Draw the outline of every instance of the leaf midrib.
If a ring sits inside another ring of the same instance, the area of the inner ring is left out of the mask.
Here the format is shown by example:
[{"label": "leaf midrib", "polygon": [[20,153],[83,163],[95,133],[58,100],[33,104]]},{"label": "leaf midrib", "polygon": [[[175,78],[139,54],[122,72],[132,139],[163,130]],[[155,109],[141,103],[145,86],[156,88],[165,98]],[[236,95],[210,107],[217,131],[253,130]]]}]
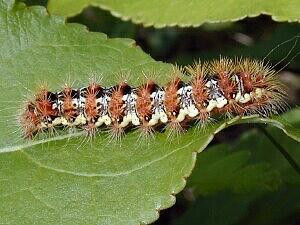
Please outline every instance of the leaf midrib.
[{"label": "leaf midrib", "polygon": [[[178,148],[176,148],[172,151],[162,156],[151,161],[145,163],[137,167],[130,170],[125,171],[116,173],[102,173],[104,174],[97,173],[93,173],[75,172],[67,170],[55,168],[50,166],[45,165],[32,157],[31,155],[24,151],[20,152],[25,155],[28,159],[38,166],[43,168],[46,169],[60,173],[68,174],[70,175],[84,177],[112,177],[125,176],[150,166],[155,163],[165,159],[166,158],[170,156],[183,149],[185,149],[189,146],[195,143],[197,141],[192,141],[187,144]],[[203,150],[209,142],[210,142],[213,137],[213,135],[211,135],[208,142],[203,146]]]}]

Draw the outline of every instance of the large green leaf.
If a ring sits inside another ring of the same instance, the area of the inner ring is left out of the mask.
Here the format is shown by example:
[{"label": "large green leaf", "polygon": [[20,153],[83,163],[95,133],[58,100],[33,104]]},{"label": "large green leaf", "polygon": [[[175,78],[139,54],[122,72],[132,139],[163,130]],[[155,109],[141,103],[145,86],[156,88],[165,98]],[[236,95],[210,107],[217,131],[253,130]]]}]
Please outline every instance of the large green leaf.
[{"label": "large green leaf", "polygon": [[299,220],[299,211],[300,207],[299,200],[299,186],[294,186],[284,187],[284,186],[275,192],[267,192],[261,195],[249,194],[240,194],[229,192],[220,192],[211,196],[199,197],[194,201],[182,215],[171,223],[173,225],[186,225],[188,220],[188,225],[235,225],[239,224],[248,225],[255,225],[259,224],[270,225],[283,225],[281,224],[290,225],[295,224],[295,222]]},{"label": "large green leaf", "polygon": [[228,225],[239,224],[238,222],[247,214],[247,210],[252,199],[255,199],[255,196],[247,195],[240,195],[232,193],[228,191],[224,191],[211,196],[202,197],[198,197],[195,201],[190,204],[188,209],[183,213],[183,215],[176,220],[173,221],[172,225],[186,225],[189,220],[188,225],[199,225],[197,224],[206,225]]},{"label": "large green leaf", "polygon": [[251,158],[254,158],[249,150],[233,150],[227,145],[224,144],[218,145],[209,148],[199,156],[194,172],[190,179],[187,186],[192,188],[195,195],[210,195],[223,190],[230,190],[239,193],[246,193],[267,191],[272,190],[276,190],[281,183],[281,177],[279,176],[279,172],[268,164],[263,162],[259,163],[255,163],[251,162]]},{"label": "large green leaf", "polygon": [[[285,183],[296,183],[300,181],[297,173],[279,151],[273,143],[257,129],[254,129],[245,133],[236,141],[230,145],[226,144],[220,144],[208,148],[199,155],[193,174],[189,179],[187,186],[193,189],[194,195],[211,195],[223,190],[228,190],[237,193],[249,194],[250,193],[258,193],[277,190],[279,186]],[[300,166],[300,158],[299,143],[289,138],[277,129],[273,127],[268,129],[268,132],[277,140]],[[280,119],[288,121],[291,124],[298,130],[300,119],[300,109],[295,109],[283,115]]]},{"label": "large green leaf", "polygon": [[[208,224],[212,225],[253,224],[292,224],[290,219],[298,216],[300,197],[299,193],[300,181],[299,176],[296,172],[281,154],[277,151],[276,147],[268,138],[263,135],[259,135],[258,130],[253,129],[241,135],[243,136],[230,145],[224,144],[220,144],[209,147],[198,156],[197,162],[192,174],[188,181],[187,187],[190,187],[186,193],[193,197],[194,201],[182,216],[173,223],[174,225],[185,224],[188,220],[190,225],[198,224],[200,220],[203,225]],[[285,148],[298,164],[300,164],[300,157],[299,144],[286,136],[277,129],[270,127],[266,130],[277,140],[280,140],[280,144]],[[299,110],[293,110],[283,116],[296,127],[300,127],[300,117]]]},{"label": "large green leaf", "polygon": [[206,22],[214,22],[235,21],[247,17],[253,17],[262,14],[266,14],[271,15],[274,20],[279,21],[300,21],[300,2],[297,0],[284,1],[280,0],[267,1],[263,0],[255,0],[251,1],[245,0],[238,0],[234,1],[226,0],[189,0],[188,2],[184,0],[149,0],[145,1],[135,0],[79,0],[75,1],[69,0],[49,0],[48,7],[51,13],[67,16],[72,16],[78,14],[84,8],[89,5],[101,7],[103,9],[109,10],[112,14],[125,20],[131,20],[136,23],[142,23],[146,26],[154,25],[156,27],[172,26],[176,25],[183,26],[198,26]]},{"label": "large green leaf", "polygon": [[[22,107],[23,102],[39,84],[46,82],[51,90],[58,90],[69,79],[75,82],[75,86],[87,85],[88,78],[94,75],[102,76],[102,82],[106,85],[115,84],[119,79],[116,73],[130,74],[133,85],[140,83],[144,73],[155,73],[159,82],[164,82],[172,67],[168,64],[156,62],[140,50],[131,39],[107,39],[106,35],[87,32],[83,26],[75,24],[66,24],[62,18],[47,15],[46,9],[39,7],[26,8],[23,4],[14,5],[12,0],[0,0],[0,87],[2,91],[0,98],[0,203],[0,224],[111,224],[117,225],[149,223],[157,219],[159,210],[169,207],[176,201],[174,195],[183,189],[196,160],[196,152],[202,151],[212,139],[214,134],[226,127],[243,121],[237,118],[230,121],[217,123],[202,132],[192,129],[181,137],[172,141],[168,140],[165,133],[160,133],[150,142],[137,143],[137,132],[131,132],[119,143],[108,143],[106,134],[100,134],[92,140],[86,140],[81,132],[76,131],[49,137],[45,136],[31,141],[21,139],[21,134],[15,116]],[[262,119],[256,118],[255,122],[271,123],[282,129],[294,138],[300,139],[299,132],[285,123],[281,123],[276,119]],[[244,119],[250,122],[254,119]]]}]

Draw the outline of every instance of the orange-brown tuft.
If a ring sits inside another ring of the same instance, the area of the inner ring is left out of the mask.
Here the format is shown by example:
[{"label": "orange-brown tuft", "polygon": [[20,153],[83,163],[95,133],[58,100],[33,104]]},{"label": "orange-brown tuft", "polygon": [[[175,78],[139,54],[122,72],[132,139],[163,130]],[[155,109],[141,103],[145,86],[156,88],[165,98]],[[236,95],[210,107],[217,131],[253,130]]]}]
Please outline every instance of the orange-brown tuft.
[{"label": "orange-brown tuft", "polygon": [[238,74],[238,75],[241,80],[243,84],[244,89],[246,93],[251,93],[249,92],[253,91],[253,83],[251,75],[251,73],[244,71],[246,72],[242,72]]},{"label": "orange-brown tuft", "polygon": [[151,80],[144,85],[139,88],[138,88],[137,92],[136,109],[138,115],[143,125],[148,122],[151,118],[152,112],[152,104],[151,93],[153,93],[157,87],[156,84]]},{"label": "orange-brown tuft", "polygon": [[27,138],[32,139],[35,134],[39,131],[40,127],[41,120],[40,119],[35,113],[35,107],[34,103],[30,102],[29,101],[26,105],[26,110],[21,114],[20,119],[20,123],[23,129],[23,134],[25,138]]},{"label": "orange-brown tuft", "polygon": [[181,79],[178,77],[176,77],[170,82],[166,85],[165,92],[165,98],[164,103],[166,110],[167,115],[170,120],[172,121],[176,120],[178,114],[180,109],[180,98],[179,100],[178,95],[177,91],[178,91],[180,87]]},{"label": "orange-brown tuft", "polygon": [[52,106],[51,96],[49,96],[53,93],[51,93],[46,89],[42,89],[36,96],[36,98],[35,103],[38,115],[41,116],[42,119],[44,119],[48,117],[56,116],[59,114],[58,109],[53,109]]},{"label": "orange-brown tuft", "polygon": [[218,78],[218,84],[223,93],[225,98],[227,99],[231,99],[235,93],[236,91],[236,85],[233,80],[233,75],[235,71],[235,67],[234,62],[230,59],[222,58],[222,57],[218,60],[213,61],[211,65],[211,69],[210,69],[212,74],[217,76]]},{"label": "orange-brown tuft", "polygon": [[70,87],[65,87],[62,93],[63,95],[63,111],[62,115],[67,121],[71,122],[77,117],[79,113],[77,108],[78,107],[73,105],[73,98],[72,93],[73,89]]},{"label": "orange-brown tuft", "polygon": [[88,122],[96,122],[94,121],[99,115],[99,113],[97,109],[97,104],[96,99],[97,101],[97,96],[102,90],[101,86],[100,85],[96,83],[93,83],[88,86],[86,94],[85,111],[85,113],[87,117]]},{"label": "orange-brown tuft", "polygon": [[209,117],[209,113],[207,113],[206,108],[207,103],[209,99],[209,94],[206,89],[205,85],[207,81],[207,65],[203,65],[199,62],[200,63],[196,63],[192,66],[186,67],[187,71],[192,75],[191,85],[193,90],[193,99],[196,107],[199,111],[198,120],[201,122],[206,121]]},{"label": "orange-brown tuft", "polygon": [[126,90],[129,86],[124,82],[115,87],[113,91],[112,90],[111,100],[110,100],[108,108],[110,112],[112,121],[114,123],[119,123],[123,118],[125,114],[125,109],[124,102],[122,99],[124,94]]},{"label": "orange-brown tuft", "polygon": [[205,83],[206,81],[204,77],[199,74],[192,80],[191,85],[193,89],[193,97],[195,102],[198,109],[199,110],[204,109],[205,107],[205,105],[208,99],[208,93],[206,90]]}]

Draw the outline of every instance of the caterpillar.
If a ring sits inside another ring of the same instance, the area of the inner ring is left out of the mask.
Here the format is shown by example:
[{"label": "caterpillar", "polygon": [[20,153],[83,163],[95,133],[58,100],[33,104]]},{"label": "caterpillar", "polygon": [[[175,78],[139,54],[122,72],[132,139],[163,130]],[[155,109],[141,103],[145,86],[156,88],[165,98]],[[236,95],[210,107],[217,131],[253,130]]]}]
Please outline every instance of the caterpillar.
[{"label": "caterpillar", "polygon": [[[245,58],[233,59],[221,57],[219,59],[203,63],[199,62],[181,69],[174,67],[174,71],[169,82],[160,87],[155,81],[150,79],[138,87],[132,87],[125,80],[112,87],[105,87],[95,81],[90,82],[86,87],[76,88],[65,86],[61,91],[53,92],[44,87],[37,92],[32,100],[27,100],[20,116],[19,122],[22,128],[24,138],[33,138],[42,132],[57,129],[76,128],[86,131],[87,135],[92,136],[103,127],[108,127],[116,138],[121,136],[125,130],[137,127],[143,134],[151,134],[162,127],[169,127],[179,132],[185,130],[193,123],[204,124],[213,117],[220,116],[241,116],[257,114],[266,117],[284,110],[286,106],[285,99],[286,95],[282,84],[276,75],[276,71],[269,65],[262,61]],[[189,80],[183,79],[181,74],[186,74]]]}]

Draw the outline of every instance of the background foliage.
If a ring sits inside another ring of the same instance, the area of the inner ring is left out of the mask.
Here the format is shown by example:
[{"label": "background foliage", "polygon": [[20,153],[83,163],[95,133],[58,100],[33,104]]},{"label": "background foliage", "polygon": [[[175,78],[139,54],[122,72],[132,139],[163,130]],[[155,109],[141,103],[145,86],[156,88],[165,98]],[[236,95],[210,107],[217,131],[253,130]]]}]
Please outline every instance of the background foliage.
[{"label": "background foliage", "polygon": [[299,1],[295,0],[287,1],[289,2],[278,0],[269,1],[259,0],[249,1],[245,0],[231,1],[216,0],[212,1],[206,0],[191,0],[187,2],[183,0],[178,0],[174,1],[170,0],[151,0],[147,1],[131,0],[80,0],[75,2],[71,0],[50,0],[48,4],[48,9],[53,13],[66,16],[73,16],[80,12],[84,8],[89,5],[97,6],[103,9],[109,10],[113,15],[121,18],[124,20],[131,20],[135,23],[141,23],[145,26],[149,26],[152,25],[156,27],[173,26],[177,25],[182,27],[187,26],[198,26],[206,22],[234,21],[239,20],[247,16],[256,16],[260,14],[266,14],[271,15],[274,20],[281,21],[299,21],[300,15],[299,11],[300,7]]},{"label": "background foliage", "polygon": [[[184,65],[192,63],[196,58],[209,59],[222,55],[235,56],[239,55],[263,58],[277,45],[297,35],[300,31],[298,23],[274,22],[268,15],[234,22],[205,24],[197,28],[187,28],[169,27],[161,29],[148,28],[129,22],[125,22],[96,7],[82,8],[91,3],[102,8],[108,8],[122,18],[130,18],[135,22],[161,27],[167,25],[199,25],[207,21],[226,21],[267,12],[274,19],[282,21],[299,21],[299,3],[295,0],[281,6],[281,1],[263,4],[246,1],[227,9],[225,3],[222,15],[212,3],[210,10],[199,10],[210,15],[201,14],[195,5],[201,1],[190,1],[194,4],[184,6],[197,10],[195,14],[178,6],[180,1],[166,12],[165,16],[158,16],[152,5],[156,1],[147,1],[148,7],[136,3],[126,7],[126,0],[121,4],[117,1],[76,1],[76,5],[63,1],[50,0],[48,7],[50,12],[68,16],[81,13],[67,20],[71,23],[75,22],[86,25],[90,31],[102,32],[115,39],[107,39],[104,34],[89,33],[77,25],[64,24],[64,19],[49,15],[41,8],[24,9],[20,6],[13,8],[12,1],[1,2],[1,75],[1,87],[4,92],[0,100],[5,109],[0,111],[2,118],[7,118],[14,110],[13,103],[6,100],[12,98],[20,102],[25,88],[33,89],[37,82],[47,79],[51,88],[59,88],[58,82],[71,75],[81,86],[92,73],[105,73],[104,82],[110,84],[116,82],[115,71],[130,71],[133,77],[138,77],[141,71],[158,71],[162,83],[170,70],[170,65],[156,62],[143,52],[149,53],[154,59]],[[2,223],[11,224],[79,224],[129,224],[150,223],[158,217],[157,211],[172,205],[175,200],[173,195],[181,190],[195,163],[196,157],[195,152],[201,152],[211,140],[214,133],[227,125],[222,122],[201,133],[191,131],[176,143],[166,143],[165,134],[158,134],[153,145],[144,144],[133,148],[132,143],[137,138],[134,132],[125,137],[121,152],[117,144],[113,147],[105,145],[106,141],[102,136],[91,144],[83,144],[77,133],[67,135],[60,139],[52,139],[27,145],[19,140],[20,135],[11,124],[11,119],[3,119],[1,125],[0,175],[1,205],[7,205],[0,210]],[[246,124],[228,128],[217,134],[206,150],[198,155],[196,165],[184,191],[177,196],[177,205],[163,212],[156,224],[283,224],[296,225],[300,219],[299,176],[277,149],[255,124]],[[300,49],[300,44],[296,45],[289,57],[277,65],[278,69],[287,66],[280,76],[288,86],[289,100],[292,110],[282,118],[271,121],[258,121],[275,125],[281,128],[290,136],[299,141],[300,109],[294,109],[299,103],[300,77],[300,57],[290,60]],[[268,132],[283,146],[300,165],[299,143],[292,139],[276,128],[268,128]],[[290,41],[277,49],[266,58],[276,65],[290,50],[294,42]],[[47,5],[46,1],[25,1],[29,5]],[[142,49],[136,48],[133,41],[119,38],[133,38]],[[180,12],[184,12],[177,22],[173,21]],[[250,2],[255,7],[245,7]],[[62,9],[60,4],[66,4]]]}]

